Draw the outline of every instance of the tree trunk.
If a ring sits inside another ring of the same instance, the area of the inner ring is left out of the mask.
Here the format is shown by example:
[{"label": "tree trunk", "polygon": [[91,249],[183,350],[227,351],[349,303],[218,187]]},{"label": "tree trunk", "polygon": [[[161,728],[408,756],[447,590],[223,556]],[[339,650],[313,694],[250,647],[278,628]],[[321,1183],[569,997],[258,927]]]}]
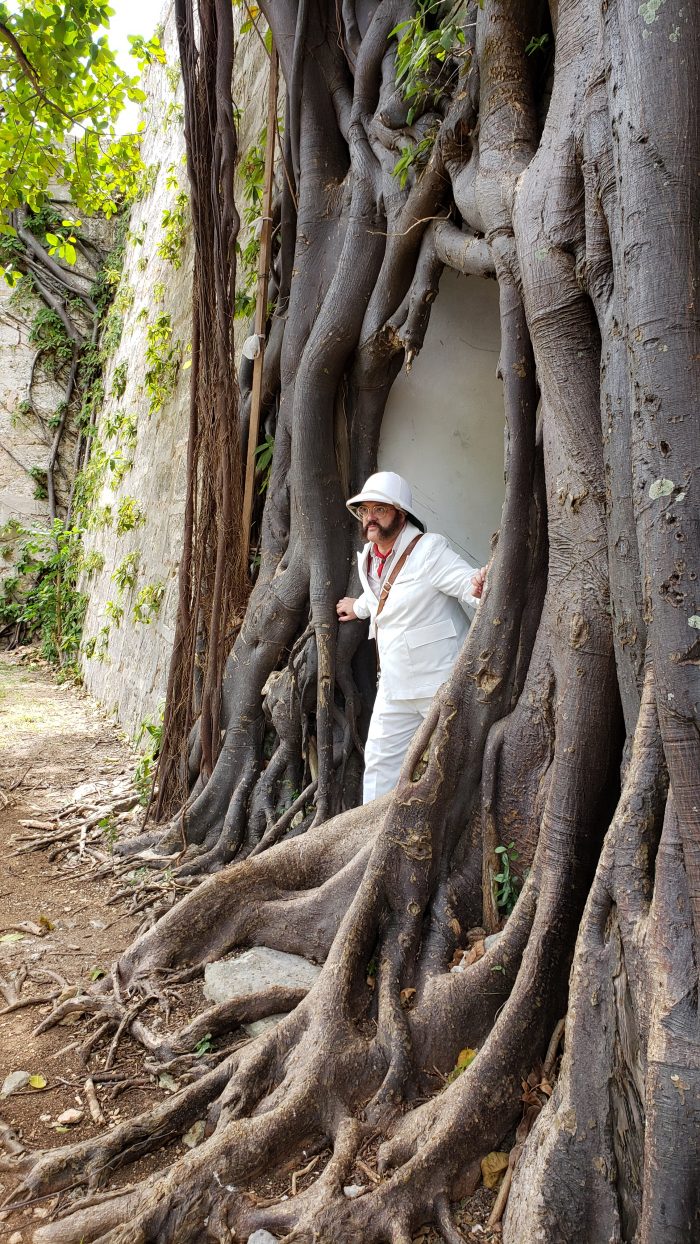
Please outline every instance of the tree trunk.
[{"label": "tree trunk", "polygon": [[[192,744],[196,780],[183,815],[145,840],[166,847],[188,840],[180,872],[212,873],[127,950],[107,983],[58,1007],[51,1022],[81,1008],[131,1030],[154,1067],[175,1064],[187,1075],[204,1028],[220,1041],[209,1070],[155,1112],[80,1145],[15,1160],[29,1197],[79,1180],[96,1187],[111,1168],[207,1113],[207,1138],[195,1151],[118,1198],[86,1206],[35,1233],[35,1241],[169,1241],[238,1240],[260,1227],[285,1240],[406,1244],[421,1223],[433,1222],[447,1244],[460,1240],[451,1209],[489,1149],[509,1147],[514,1170],[503,1233],[505,1241],[689,1241],[700,1231],[698,977],[699,866],[697,386],[697,202],[699,13],[620,1],[469,5],[462,39],[432,73],[411,120],[397,82],[395,27],[415,14],[407,0],[361,6],[308,0],[266,6],[287,87],[288,170],[277,272],[280,297],[271,322],[266,392],[277,393],[276,449],[263,519],[260,570],[222,681],[221,746],[211,775]],[[371,705],[360,623],[336,630],[335,599],[354,588],[353,533],[343,501],[374,466],[384,404],[398,368],[420,349],[443,263],[499,282],[507,453],[503,521],[485,596],[455,668],[410,747],[394,793],[358,809],[361,739]],[[271,992],[211,1009],[179,1032],[149,1026],[144,1002],[215,957],[254,943],[293,951],[325,965],[316,982],[276,1026],[244,1043],[238,1027],[249,1015],[277,1014],[281,997]],[[332,1154],[298,1195],[263,1207],[241,1192],[303,1152]],[[513,843],[528,877],[507,920],[492,892],[494,848]],[[402,190],[392,171],[398,152],[430,122],[437,132],[427,161]],[[497,923],[502,932],[482,957],[453,958]],[[283,814],[292,789],[305,791],[300,827]],[[477,1053],[464,1073],[446,1080],[466,1047]],[[561,1019],[566,1015],[565,1050],[554,1092]],[[343,1188],[366,1181],[366,1194],[349,1199]]]}]

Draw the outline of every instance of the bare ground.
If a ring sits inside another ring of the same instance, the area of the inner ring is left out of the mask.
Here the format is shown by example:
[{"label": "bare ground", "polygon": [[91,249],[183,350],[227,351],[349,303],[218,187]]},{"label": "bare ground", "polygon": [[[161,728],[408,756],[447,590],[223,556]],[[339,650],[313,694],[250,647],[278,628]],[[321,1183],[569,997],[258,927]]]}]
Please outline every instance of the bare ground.
[{"label": "bare ground", "polygon": [[[79,1047],[95,1030],[88,1016],[71,1016],[39,1035],[35,1028],[51,1012],[54,997],[98,978],[132,940],[144,917],[132,910],[149,879],[136,869],[115,875],[111,866],[111,847],[118,834],[137,832],[142,810],[138,806],[92,830],[80,847],[79,834],[48,849],[45,844],[76,816],[61,819],[62,811],[73,805],[84,809],[83,821],[129,786],[137,755],[109,717],[81,688],[58,683],[52,672],[30,649],[16,654],[0,653],[0,846],[4,865],[0,882],[0,1084],[15,1070],[45,1079],[45,1087],[26,1087],[0,1100],[0,1150],[18,1144],[27,1149],[48,1149],[93,1136],[146,1109],[178,1086],[144,1070],[142,1049],[124,1034],[107,1069],[113,1032],[105,1032],[86,1056]],[[13,1244],[30,1242],[34,1228],[65,1213],[78,1191],[68,1188],[58,1195],[42,1198],[12,1212],[0,1211],[0,1240]],[[317,1178],[329,1156],[322,1153],[308,1174],[300,1173],[307,1164],[304,1154],[291,1154],[287,1167],[270,1180],[262,1176],[248,1194],[258,1202],[287,1198]],[[496,1194],[482,1187],[461,1203],[456,1218],[468,1244],[499,1237],[485,1227]],[[184,1137],[177,1136],[163,1149],[115,1173],[107,1185],[112,1189],[169,1164],[185,1151]],[[171,1023],[179,1025],[203,1007],[201,984],[193,981],[174,996]],[[94,1122],[84,1087],[89,1076],[105,1123]],[[0,1204],[11,1195],[15,1179],[0,1169]],[[415,1238],[423,1244],[433,1244],[440,1238],[427,1226]],[[67,1109],[80,1112],[79,1121],[65,1125],[57,1121]],[[162,1022],[156,1014],[150,1021],[154,1028]],[[203,1061],[217,1058],[205,1050]],[[27,1006],[30,998],[47,999]]]}]

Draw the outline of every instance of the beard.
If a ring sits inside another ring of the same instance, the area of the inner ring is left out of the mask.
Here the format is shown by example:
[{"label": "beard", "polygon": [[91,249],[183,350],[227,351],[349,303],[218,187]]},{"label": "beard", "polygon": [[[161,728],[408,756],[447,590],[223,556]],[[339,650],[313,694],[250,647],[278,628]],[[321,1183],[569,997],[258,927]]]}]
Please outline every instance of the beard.
[{"label": "beard", "polygon": [[380,523],[379,520],[371,520],[376,524],[376,528],[371,537],[367,534],[370,523],[363,523],[363,537],[365,541],[372,540],[375,542],[387,542],[393,540],[399,533],[403,527],[406,521],[405,516],[402,512],[396,511],[394,517],[391,521],[384,524]]}]

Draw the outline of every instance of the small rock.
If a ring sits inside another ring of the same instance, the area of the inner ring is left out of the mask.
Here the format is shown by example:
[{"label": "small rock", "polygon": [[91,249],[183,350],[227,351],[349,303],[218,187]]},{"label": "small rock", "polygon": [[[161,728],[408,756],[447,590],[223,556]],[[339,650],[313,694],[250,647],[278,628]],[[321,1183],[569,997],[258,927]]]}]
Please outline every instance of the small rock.
[{"label": "small rock", "polygon": [[232,998],[257,992],[277,985],[311,987],[320,973],[321,968],[300,956],[273,950],[267,947],[255,947],[233,959],[216,961],[206,964],[204,990],[205,996],[210,1002],[219,1003],[228,1001]]},{"label": "small rock", "polygon": [[271,1027],[274,1027],[281,1019],[285,1018],[285,1013],[282,1013],[269,1016],[256,1021],[242,1024],[242,1027],[249,1036],[254,1037],[259,1035]]},{"label": "small rock", "polygon": [[368,1191],[367,1186],[353,1184],[351,1185],[344,1186],[343,1191],[345,1196],[350,1199],[353,1199],[362,1195]]},{"label": "small rock", "polygon": [[201,1142],[204,1137],[205,1129],[205,1120],[197,1120],[183,1136],[182,1140],[184,1145],[191,1149],[195,1147]]},{"label": "small rock", "polygon": [[57,1125],[64,1126],[75,1126],[83,1120],[84,1114],[83,1109],[69,1108],[56,1118]]},{"label": "small rock", "polygon": [[0,1093],[0,1097],[6,1097],[26,1087],[29,1083],[30,1077],[30,1072],[19,1070],[9,1074],[4,1081]]},{"label": "small rock", "polygon": [[503,932],[502,930],[493,934],[486,936],[484,940],[484,944],[485,952],[489,950],[491,946],[495,945],[501,937]]},{"label": "small rock", "polygon": [[278,1244],[278,1237],[274,1237],[268,1230],[259,1229],[249,1236],[248,1239],[247,1244]]}]

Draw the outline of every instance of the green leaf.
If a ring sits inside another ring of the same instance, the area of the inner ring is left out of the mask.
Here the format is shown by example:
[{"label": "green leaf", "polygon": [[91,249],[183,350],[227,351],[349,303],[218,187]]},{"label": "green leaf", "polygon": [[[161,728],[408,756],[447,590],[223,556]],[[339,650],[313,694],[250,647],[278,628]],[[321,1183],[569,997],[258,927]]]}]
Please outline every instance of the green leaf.
[{"label": "green leaf", "polygon": [[24,935],[19,932],[11,932],[0,936],[0,943],[15,943],[24,940]]}]

